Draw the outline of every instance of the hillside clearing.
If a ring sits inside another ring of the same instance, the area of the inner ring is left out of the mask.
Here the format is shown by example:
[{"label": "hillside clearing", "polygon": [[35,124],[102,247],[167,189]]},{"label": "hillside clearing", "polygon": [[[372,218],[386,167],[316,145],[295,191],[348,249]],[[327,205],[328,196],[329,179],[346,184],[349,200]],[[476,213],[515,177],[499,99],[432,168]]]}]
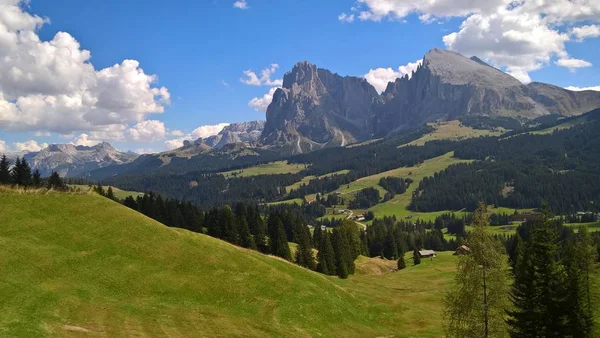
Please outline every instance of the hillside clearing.
[{"label": "hillside clearing", "polygon": [[228,171],[219,173],[227,178],[234,177],[245,177],[261,175],[284,174],[297,173],[305,169],[307,167],[303,164],[290,164],[286,161],[278,161],[264,164],[263,164],[247,168]]},{"label": "hillside clearing", "polygon": [[455,120],[453,121],[433,123],[429,123],[429,126],[434,127],[434,131],[425,135],[418,139],[406,144],[401,145],[400,147],[411,145],[421,146],[425,144],[426,142],[436,140],[460,140],[470,138],[475,138],[485,136],[498,136],[505,132],[504,130],[487,130],[475,129],[471,127],[462,125],[459,121]]},{"label": "hillside clearing", "polygon": [[[135,198],[138,196],[143,195],[143,193],[133,191],[129,191],[123,190],[113,186],[111,187],[116,198],[120,199],[124,199],[130,196],[134,197]],[[70,187],[86,192],[92,191],[92,187],[88,185],[69,185]],[[104,186],[105,192],[108,188],[108,186]]]}]

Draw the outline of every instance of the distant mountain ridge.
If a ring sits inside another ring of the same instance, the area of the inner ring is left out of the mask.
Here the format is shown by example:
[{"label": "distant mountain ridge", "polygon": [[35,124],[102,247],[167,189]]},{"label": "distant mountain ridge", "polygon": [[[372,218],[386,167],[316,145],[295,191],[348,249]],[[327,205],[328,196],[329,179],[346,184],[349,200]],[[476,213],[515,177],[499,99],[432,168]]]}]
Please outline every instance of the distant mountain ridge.
[{"label": "distant mountain ridge", "polygon": [[422,63],[411,77],[407,75],[390,83],[381,95],[363,78],[347,76],[343,77],[304,61],[299,63],[289,72],[285,74],[283,88],[277,90],[267,110],[267,119],[261,141],[264,145],[278,147],[289,153],[301,153],[329,146],[339,146],[376,137],[383,137],[395,131],[438,120],[451,120],[466,116],[507,117],[518,119],[530,119],[552,114],[564,116],[577,115],[600,107],[600,92],[574,92],[552,85],[536,82],[526,85],[510,75],[489,65],[477,57],[468,58],[453,51],[434,49],[426,54]]},{"label": "distant mountain ridge", "polygon": [[241,142],[250,144],[258,141],[265,127],[265,121],[259,120],[255,121],[237,123],[233,123],[227,126],[216,135],[201,140],[210,147],[219,149],[228,144]]},{"label": "distant mountain ridge", "polygon": [[78,146],[71,144],[52,144],[38,152],[32,152],[28,153],[23,156],[30,164],[33,168],[38,169],[43,176],[48,176],[54,171],[65,177],[79,176],[92,170],[113,165],[128,163],[136,159],[138,155],[118,151],[110,144],[105,141],[94,146]]}]

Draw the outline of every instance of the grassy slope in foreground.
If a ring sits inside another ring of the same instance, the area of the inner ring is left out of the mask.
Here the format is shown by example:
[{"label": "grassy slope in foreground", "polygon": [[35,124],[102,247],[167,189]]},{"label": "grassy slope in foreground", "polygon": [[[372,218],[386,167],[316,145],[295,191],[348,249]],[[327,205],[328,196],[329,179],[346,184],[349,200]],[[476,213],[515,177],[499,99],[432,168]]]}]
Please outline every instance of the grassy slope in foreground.
[{"label": "grassy slope in foreground", "polygon": [[84,332],[113,337],[142,336],[196,337],[201,336],[366,336],[441,337],[441,296],[454,268],[454,261],[450,253],[442,253],[438,259],[403,271],[379,276],[356,275],[347,280],[323,276],[278,259],[242,249],[203,235],[168,228],[112,201],[95,195],[73,194],[23,194],[0,189],[0,309],[0,336],[80,336]]},{"label": "grassy slope in foreground", "polygon": [[353,335],[372,336],[392,332],[379,327],[374,319],[378,312],[339,286],[339,280],[317,274],[280,260],[238,248],[207,236],[167,228],[110,200],[94,195],[61,194],[37,195],[0,191],[0,305],[2,312],[0,319],[0,336],[67,336],[81,334],[76,330],[88,330],[113,337],[139,335],[160,336],[223,336],[274,336]]}]

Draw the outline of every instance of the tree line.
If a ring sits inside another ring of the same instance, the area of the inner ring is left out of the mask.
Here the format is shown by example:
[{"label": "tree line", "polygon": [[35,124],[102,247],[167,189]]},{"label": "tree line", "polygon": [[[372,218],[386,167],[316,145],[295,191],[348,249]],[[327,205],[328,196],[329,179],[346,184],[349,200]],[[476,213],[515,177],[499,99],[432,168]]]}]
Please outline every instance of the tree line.
[{"label": "tree line", "polygon": [[11,166],[11,162],[4,154],[0,159],[0,185],[14,185],[27,188],[30,187],[35,188],[46,187],[50,189],[65,190],[68,188],[58,173],[54,172],[47,178],[42,178],[38,169],[33,170],[25,158],[16,158],[14,165]]}]

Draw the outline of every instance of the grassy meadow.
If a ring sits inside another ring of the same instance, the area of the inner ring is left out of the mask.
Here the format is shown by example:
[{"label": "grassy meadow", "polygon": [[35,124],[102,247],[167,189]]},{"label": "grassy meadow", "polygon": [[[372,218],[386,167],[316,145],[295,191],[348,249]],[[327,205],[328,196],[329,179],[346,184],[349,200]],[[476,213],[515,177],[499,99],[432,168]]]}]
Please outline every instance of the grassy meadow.
[{"label": "grassy meadow", "polygon": [[[123,190],[113,186],[112,189],[115,196],[116,197],[120,199],[124,199],[130,196],[134,197],[134,198],[140,195],[143,195],[143,193],[133,191],[129,191]],[[92,190],[92,187],[91,187],[87,185],[70,185],[68,186],[77,190],[81,190],[83,192],[88,192]],[[108,189],[108,186],[105,186],[104,189]]]},{"label": "grassy meadow", "polygon": [[305,169],[305,166],[302,164],[290,164],[286,161],[278,161],[269,163],[255,166],[243,169],[239,169],[220,173],[226,177],[226,178],[234,176],[241,177],[245,177],[261,175],[282,174],[297,173]]},{"label": "grassy meadow", "polygon": [[128,337],[132,336],[165,337],[231,336],[294,337],[325,336],[362,337],[367,336],[440,337],[440,297],[454,267],[452,256],[443,254],[436,260],[402,271],[383,274],[358,274],[346,280],[323,276],[278,259],[242,249],[203,235],[166,227],[117,203],[93,194],[38,192],[17,192],[2,190],[0,194],[0,307],[0,337],[67,337],[92,336]]},{"label": "grassy meadow", "polygon": [[500,136],[505,130],[496,130],[498,131],[474,129],[468,126],[463,126],[459,121],[455,120],[453,121],[433,123],[428,124],[436,129],[433,132],[429,133],[418,139],[406,144],[399,146],[401,147],[411,145],[421,146],[430,141],[439,140],[459,140],[471,138],[475,138],[485,136]]}]

